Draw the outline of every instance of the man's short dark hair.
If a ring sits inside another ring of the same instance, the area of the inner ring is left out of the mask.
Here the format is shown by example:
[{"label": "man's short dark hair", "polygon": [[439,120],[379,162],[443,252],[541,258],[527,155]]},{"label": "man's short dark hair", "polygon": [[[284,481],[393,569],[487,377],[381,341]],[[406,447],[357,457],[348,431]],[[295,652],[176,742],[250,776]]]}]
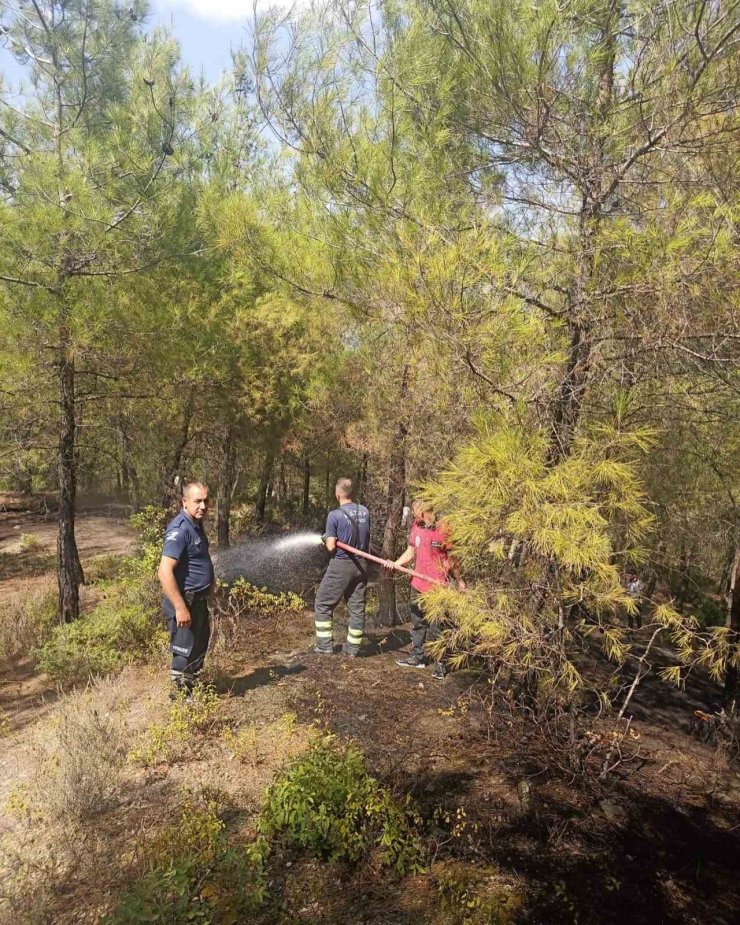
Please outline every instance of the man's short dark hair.
[{"label": "man's short dark hair", "polygon": [[204,482],[200,480],[189,480],[184,483],[182,487],[182,497],[186,498],[189,492],[192,488],[199,488],[203,490],[209,491],[209,486]]},{"label": "man's short dark hair", "polygon": [[352,496],[353,486],[352,479],[344,476],[337,481],[335,489],[336,493],[343,497],[351,498]]}]

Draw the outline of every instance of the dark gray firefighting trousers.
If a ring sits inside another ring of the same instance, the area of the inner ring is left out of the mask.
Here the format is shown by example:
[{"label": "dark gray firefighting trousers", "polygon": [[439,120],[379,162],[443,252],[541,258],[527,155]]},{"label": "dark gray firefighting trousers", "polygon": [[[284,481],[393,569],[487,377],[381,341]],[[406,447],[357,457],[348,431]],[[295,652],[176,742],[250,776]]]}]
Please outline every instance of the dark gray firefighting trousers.
[{"label": "dark gray firefighting trousers", "polygon": [[194,683],[203,667],[210,636],[210,624],[207,600],[207,592],[185,592],[184,596],[191,615],[191,624],[178,626],[176,621],[175,610],[169,599],[163,598],[163,611],[168,623],[170,635],[170,648],[172,653],[171,678],[177,688],[188,692],[192,691]]},{"label": "dark gray firefighting trousers", "polygon": [[329,564],[316,594],[315,609],[316,649],[325,652],[333,652],[333,610],[343,598],[345,600],[349,616],[348,632],[345,649],[349,654],[357,655],[363,640],[365,617],[365,601],[367,582],[367,574],[364,568],[351,559],[333,558]]}]

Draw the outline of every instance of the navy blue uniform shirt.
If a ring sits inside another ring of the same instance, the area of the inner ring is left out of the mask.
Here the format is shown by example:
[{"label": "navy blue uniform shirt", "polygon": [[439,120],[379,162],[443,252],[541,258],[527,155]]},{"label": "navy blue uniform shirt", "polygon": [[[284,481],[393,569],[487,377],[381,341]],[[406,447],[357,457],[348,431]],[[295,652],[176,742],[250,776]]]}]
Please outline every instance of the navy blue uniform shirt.
[{"label": "navy blue uniform shirt", "polygon": [[[327,519],[325,532],[327,536],[334,537],[340,541],[364,551],[369,551],[370,539],[370,516],[367,508],[353,502],[348,502],[329,512]],[[352,559],[350,555],[343,550],[337,549],[335,553],[336,558]],[[353,529],[353,523],[357,525]]]},{"label": "navy blue uniform shirt", "polygon": [[181,592],[190,591],[201,591],[207,589],[214,582],[214,571],[209,552],[208,539],[202,526],[190,517],[185,511],[181,511],[169,523],[165,531],[163,555],[178,560],[174,572],[178,587]]}]

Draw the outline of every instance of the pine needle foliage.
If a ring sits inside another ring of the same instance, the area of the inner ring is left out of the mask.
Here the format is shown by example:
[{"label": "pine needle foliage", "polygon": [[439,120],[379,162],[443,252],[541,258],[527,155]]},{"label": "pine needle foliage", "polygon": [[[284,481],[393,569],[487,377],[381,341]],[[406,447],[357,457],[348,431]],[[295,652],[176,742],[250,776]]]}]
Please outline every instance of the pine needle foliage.
[{"label": "pine needle foliage", "polygon": [[[586,683],[578,667],[586,636],[597,636],[608,659],[622,664],[632,648],[620,618],[636,609],[622,583],[623,570],[645,561],[645,545],[654,521],[635,468],[636,458],[652,440],[648,431],[626,433],[604,427],[580,438],[570,456],[553,465],[550,460],[548,434],[505,417],[479,422],[476,438],[460,449],[450,467],[424,489],[434,508],[444,512],[463,571],[475,581],[464,595],[450,589],[438,589],[425,596],[429,614],[445,626],[437,646],[452,653],[453,665],[478,656],[513,680],[525,681],[527,691],[538,699],[570,697]],[[681,618],[666,607],[662,623],[673,630]]]}]

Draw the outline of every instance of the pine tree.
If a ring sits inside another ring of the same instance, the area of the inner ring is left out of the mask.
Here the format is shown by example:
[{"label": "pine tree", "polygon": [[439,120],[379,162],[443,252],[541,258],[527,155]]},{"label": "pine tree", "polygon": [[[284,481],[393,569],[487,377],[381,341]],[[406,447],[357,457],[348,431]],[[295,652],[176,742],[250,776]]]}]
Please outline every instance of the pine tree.
[{"label": "pine tree", "polygon": [[124,8],[108,0],[41,3],[23,0],[5,13],[4,25],[11,50],[27,68],[30,83],[18,109],[5,99],[2,114],[3,136],[9,143],[4,152],[4,181],[9,194],[0,210],[4,328],[13,334],[13,350],[33,358],[42,395],[54,379],[54,401],[59,413],[56,459],[59,495],[58,571],[61,621],[73,621],[79,614],[79,586],[83,578],[75,540],[75,517],[81,412],[107,380],[105,340],[126,317],[126,301],[116,298],[118,281],[151,265],[163,256],[159,247],[174,216],[170,180],[182,167],[177,150],[190,117],[192,90],[187,75],[175,71],[177,48],[163,36],[148,44],[142,38],[143,3]]}]

